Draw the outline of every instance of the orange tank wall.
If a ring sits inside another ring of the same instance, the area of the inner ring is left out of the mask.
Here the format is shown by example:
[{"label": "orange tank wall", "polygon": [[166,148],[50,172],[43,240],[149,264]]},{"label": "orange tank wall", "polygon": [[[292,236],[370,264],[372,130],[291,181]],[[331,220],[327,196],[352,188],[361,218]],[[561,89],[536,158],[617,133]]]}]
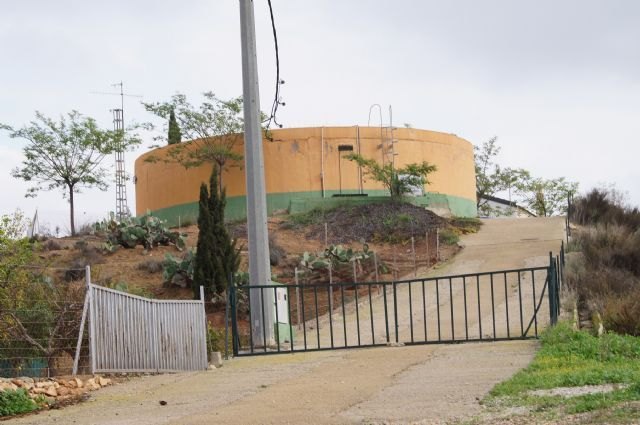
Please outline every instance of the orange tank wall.
[{"label": "orange tank wall", "polygon": [[[339,157],[338,145],[351,145],[365,157],[383,161],[383,155],[380,127],[323,127],[272,130],[272,140],[264,139],[265,178],[268,196],[274,195],[314,193],[320,196],[323,190],[327,196],[339,192],[342,186],[342,193],[357,193],[361,190],[366,193],[381,194],[384,189],[380,184],[366,177],[360,179],[357,164]],[[432,194],[441,194],[461,202],[472,202],[475,207],[476,192],[473,147],[469,142],[454,135],[424,130],[400,128],[394,130],[396,164],[399,168],[408,163],[426,161],[436,165],[439,169],[429,176],[430,183],[425,190]],[[198,201],[200,183],[208,180],[211,170],[211,164],[189,169],[175,163],[163,162],[171,146],[165,146],[142,155],[135,161],[136,191],[136,209],[138,216],[148,210],[155,211]],[[245,176],[242,164],[226,167],[223,178],[229,200],[245,196]],[[243,142],[241,134],[236,147],[238,153],[243,154]],[[350,152],[340,152],[344,156]],[[157,158],[150,163],[149,158]]]}]

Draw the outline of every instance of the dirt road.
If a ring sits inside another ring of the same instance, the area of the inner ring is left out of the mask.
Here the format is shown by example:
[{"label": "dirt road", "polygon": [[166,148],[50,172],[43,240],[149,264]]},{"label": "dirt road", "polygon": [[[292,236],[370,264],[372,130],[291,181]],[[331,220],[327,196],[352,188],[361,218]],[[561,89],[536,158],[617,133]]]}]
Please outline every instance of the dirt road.
[{"label": "dirt road", "polygon": [[[316,424],[371,423],[441,423],[470,416],[479,412],[481,408],[477,401],[496,383],[508,377],[531,361],[536,345],[536,341],[513,341],[497,343],[474,343],[348,350],[243,358],[232,360],[216,371],[145,377],[99,391],[87,403],[12,421],[18,424],[211,424],[285,424],[309,423]],[[431,273],[444,275],[545,265],[550,251],[557,252],[563,236],[563,219],[510,219],[487,221],[479,233],[463,238],[465,249],[449,264]],[[168,402],[164,407],[158,403],[162,400]]]}]

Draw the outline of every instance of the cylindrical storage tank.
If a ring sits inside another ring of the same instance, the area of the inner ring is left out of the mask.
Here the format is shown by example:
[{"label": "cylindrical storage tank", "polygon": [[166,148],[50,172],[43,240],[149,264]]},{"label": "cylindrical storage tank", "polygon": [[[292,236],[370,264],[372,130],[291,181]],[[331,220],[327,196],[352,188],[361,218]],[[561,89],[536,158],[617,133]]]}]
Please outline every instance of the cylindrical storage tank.
[{"label": "cylindrical storage tank", "polygon": [[[437,166],[437,171],[429,175],[429,184],[425,186],[424,193],[409,198],[414,203],[429,207],[440,213],[469,217],[477,215],[473,144],[452,134],[407,128],[390,129],[377,127],[355,127],[320,127],[271,130],[269,138],[263,138],[268,211],[287,210],[293,213],[306,211],[318,207],[328,207],[346,202],[372,202],[389,195],[383,185],[366,175],[355,163],[344,158],[347,154],[357,153],[382,163],[393,161],[395,167],[400,168],[407,164],[426,161]],[[187,168],[171,159],[170,152],[175,146],[169,145],[141,155],[135,162],[136,210],[138,216],[149,211],[172,224],[197,222],[199,187],[202,182],[208,182],[212,168],[211,164]],[[246,217],[246,181],[243,161],[230,162],[225,165],[222,177],[227,196],[226,220],[238,220]],[[242,155],[244,151],[242,135],[238,135],[233,150]],[[182,143],[183,148],[192,149],[202,141]]]}]

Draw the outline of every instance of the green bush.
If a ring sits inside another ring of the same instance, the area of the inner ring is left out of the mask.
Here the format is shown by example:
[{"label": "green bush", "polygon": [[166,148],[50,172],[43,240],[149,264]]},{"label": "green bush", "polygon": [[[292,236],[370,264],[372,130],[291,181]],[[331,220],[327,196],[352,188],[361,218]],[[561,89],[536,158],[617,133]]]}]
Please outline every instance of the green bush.
[{"label": "green bush", "polygon": [[22,389],[0,391],[0,417],[5,416],[9,416],[31,412],[37,409],[36,403],[32,400],[30,398],[26,390],[21,388]]},{"label": "green bush", "polygon": [[321,208],[315,208],[307,212],[296,214],[290,215],[288,221],[284,223],[286,228],[297,228],[315,224],[320,224],[324,223],[325,219],[325,214],[329,211]]},{"label": "green bush", "polygon": [[454,245],[458,243],[459,241],[459,237],[458,233],[451,229],[445,228],[446,229],[442,229],[439,233],[440,242],[443,244],[448,245]]},{"label": "green bush", "polygon": [[[225,333],[224,329],[219,329],[215,328],[209,323],[207,323],[207,353],[216,352],[220,352],[225,355]],[[232,355],[232,337],[231,332],[229,332],[227,341],[228,347],[227,345],[228,350],[226,353],[226,355]]]}]

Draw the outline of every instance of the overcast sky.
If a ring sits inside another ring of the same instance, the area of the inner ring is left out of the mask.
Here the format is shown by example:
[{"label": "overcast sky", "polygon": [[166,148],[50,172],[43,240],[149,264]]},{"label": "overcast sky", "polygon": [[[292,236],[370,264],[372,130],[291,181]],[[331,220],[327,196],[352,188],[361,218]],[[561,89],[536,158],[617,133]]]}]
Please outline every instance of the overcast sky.
[{"label": "overcast sky", "polygon": [[[366,124],[371,103],[393,106],[394,124],[410,123],[413,127],[454,133],[478,145],[496,134],[503,149],[499,159],[502,165],[527,168],[535,175],[547,178],[563,176],[579,182],[583,190],[602,183],[615,183],[634,204],[640,204],[640,173],[638,169],[640,122],[640,2],[633,0],[501,0],[395,1],[362,0],[273,0],[280,50],[281,76],[286,82],[281,93],[287,105],[278,112],[284,127]],[[97,2],[82,0],[24,0],[5,3],[0,14],[0,122],[20,126],[33,118],[36,109],[52,117],[76,109],[111,128],[111,109],[119,106],[119,97],[91,93],[116,91],[110,84],[123,81],[126,92],[144,96],[145,101],[164,100],[179,91],[198,101],[198,94],[209,89],[224,99],[242,94],[238,0],[149,0]],[[29,217],[38,207],[41,221],[67,228],[68,206],[58,193],[43,194],[33,200],[23,198],[27,185],[10,177],[10,170],[21,163],[23,143],[2,133],[0,139],[1,214],[21,207]],[[266,0],[255,0],[262,110],[268,110],[273,98],[275,71],[273,43]],[[77,196],[77,214],[79,225],[94,219],[115,208],[115,188],[108,192],[90,191]],[[151,119],[134,96],[125,100],[125,119],[141,122]],[[134,159],[153,143],[149,137],[138,151],[127,154],[127,169],[132,171]],[[131,207],[134,211],[135,194],[131,185],[127,188]]]}]

